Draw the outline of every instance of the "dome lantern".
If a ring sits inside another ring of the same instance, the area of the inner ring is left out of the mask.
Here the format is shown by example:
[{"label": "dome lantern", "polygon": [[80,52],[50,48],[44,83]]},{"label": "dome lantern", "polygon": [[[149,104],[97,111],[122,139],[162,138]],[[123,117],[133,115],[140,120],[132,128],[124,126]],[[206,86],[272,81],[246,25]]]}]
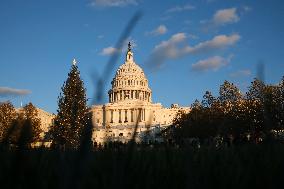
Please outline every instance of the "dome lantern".
[{"label": "dome lantern", "polygon": [[129,41],[128,46],[128,50],[126,56],[126,62],[133,62],[134,61],[133,58],[133,54],[131,50],[131,44]]}]

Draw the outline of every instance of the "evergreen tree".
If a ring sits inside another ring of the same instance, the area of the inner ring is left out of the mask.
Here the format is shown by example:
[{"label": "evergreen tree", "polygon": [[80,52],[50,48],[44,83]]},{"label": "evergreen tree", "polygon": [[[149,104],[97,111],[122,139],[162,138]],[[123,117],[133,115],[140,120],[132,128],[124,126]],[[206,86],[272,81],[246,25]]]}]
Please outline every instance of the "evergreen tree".
[{"label": "evergreen tree", "polygon": [[80,78],[80,73],[76,64],[75,59],[69,73],[68,72],[68,77],[66,81],[63,85],[62,90],[58,98],[58,106],[57,115],[54,121],[54,126],[51,131],[53,138],[53,146],[64,145],[68,149],[75,149],[79,147],[81,141],[81,137],[85,131],[84,130],[88,123],[88,112],[86,96],[85,91],[86,93],[83,82]]}]

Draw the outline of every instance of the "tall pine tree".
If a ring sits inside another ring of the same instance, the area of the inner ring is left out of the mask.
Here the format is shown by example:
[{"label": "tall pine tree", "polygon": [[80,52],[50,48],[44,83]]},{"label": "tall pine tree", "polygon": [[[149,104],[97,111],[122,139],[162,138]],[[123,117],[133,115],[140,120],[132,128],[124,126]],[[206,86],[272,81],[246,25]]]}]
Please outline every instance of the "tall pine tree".
[{"label": "tall pine tree", "polygon": [[57,115],[54,121],[54,126],[51,131],[53,138],[53,145],[56,147],[63,145],[66,149],[77,149],[80,144],[82,135],[88,123],[88,113],[89,111],[87,107],[86,92],[83,82],[80,78],[80,73],[76,64],[75,58],[72,65],[71,70],[68,74],[68,78],[64,83],[62,88],[62,92],[58,98],[58,106]]}]

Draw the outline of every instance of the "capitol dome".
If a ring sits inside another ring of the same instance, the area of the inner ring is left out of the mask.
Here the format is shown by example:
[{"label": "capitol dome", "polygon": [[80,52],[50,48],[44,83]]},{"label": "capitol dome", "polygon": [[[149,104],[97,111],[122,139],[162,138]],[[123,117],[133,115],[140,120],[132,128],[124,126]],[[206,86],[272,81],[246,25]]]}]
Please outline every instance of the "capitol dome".
[{"label": "capitol dome", "polygon": [[116,72],[115,76],[111,82],[112,86],[112,90],[111,88],[108,93],[109,95],[109,101],[110,103],[126,101],[136,101],[151,102],[151,97],[152,93],[151,90],[148,85],[148,81],[142,69],[135,62],[133,58],[133,54],[131,50],[131,46],[129,42],[128,47],[128,51],[126,55],[126,58],[125,63],[120,66]]}]

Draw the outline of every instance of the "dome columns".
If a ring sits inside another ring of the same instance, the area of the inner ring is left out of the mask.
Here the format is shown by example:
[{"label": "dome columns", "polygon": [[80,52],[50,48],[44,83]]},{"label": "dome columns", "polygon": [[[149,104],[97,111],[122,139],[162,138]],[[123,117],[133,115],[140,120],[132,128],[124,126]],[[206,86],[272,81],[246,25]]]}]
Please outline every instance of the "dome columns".
[{"label": "dome columns", "polygon": [[127,100],[139,100],[149,102],[151,102],[151,92],[147,91],[139,90],[121,90],[119,91],[110,91],[109,94],[109,101],[110,103],[122,101]]}]

